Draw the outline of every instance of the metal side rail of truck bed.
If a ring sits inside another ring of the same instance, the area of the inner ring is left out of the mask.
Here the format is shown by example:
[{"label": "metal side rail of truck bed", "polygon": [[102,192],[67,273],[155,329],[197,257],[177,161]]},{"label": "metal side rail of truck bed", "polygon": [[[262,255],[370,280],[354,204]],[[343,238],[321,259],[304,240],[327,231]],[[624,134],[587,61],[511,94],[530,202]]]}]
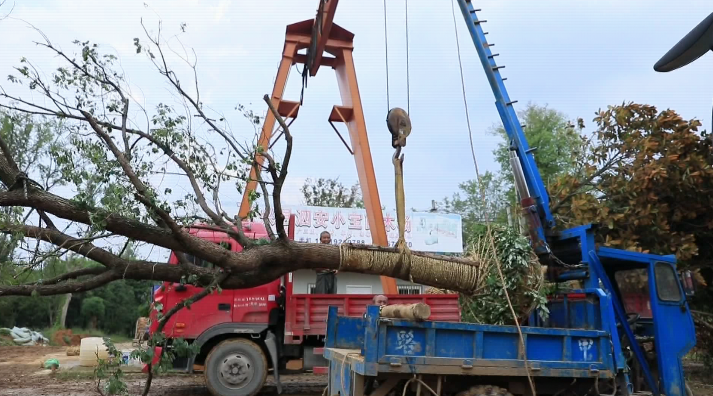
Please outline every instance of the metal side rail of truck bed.
[{"label": "metal side rail of truck bed", "polygon": [[381,384],[415,377],[436,379],[439,396],[443,378],[458,376],[449,383],[463,386],[471,382],[502,386],[516,394],[526,394],[527,366],[531,377],[538,383],[538,394],[554,394],[564,386],[578,381],[598,387],[599,381],[611,385],[618,372],[614,351],[619,345],[618,340],[612,340],[611,334],[617,334],[609,295],[597,289],[582,292],[589,297],[574,303],[552,305],[557,318],[567,317],[567,324],[559,320],[537,321],[539,326],[521,326],[526,348],[522,349],[517,327],[505,326],[380,318],[378,306],[369,306],[364,317],[339,317],[336,307],[330,307],[324,356],[329,362],[329,395],[360,396],[370,394],[364,391],[364,384],[375,379]]}]

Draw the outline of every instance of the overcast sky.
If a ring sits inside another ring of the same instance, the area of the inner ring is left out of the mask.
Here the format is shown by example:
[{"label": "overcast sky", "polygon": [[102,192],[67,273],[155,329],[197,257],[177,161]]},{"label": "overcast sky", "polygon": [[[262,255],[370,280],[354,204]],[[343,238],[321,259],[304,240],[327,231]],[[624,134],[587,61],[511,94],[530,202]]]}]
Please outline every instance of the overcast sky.
[{"label": "overcast sky", "polygon": [[[713,87],[713,56],[709,55],[680,70],[664,74],[653,72],[653,64],[677,41],[711,12],[711,1],[619,0],[576,1],[486,0],[475,2],[497,53],[511,98],[519,101],[517,110],[529,103],[545,104],[574,118],[583,117],[589,128],[596,109],[629,100],[676,109],[686,118],[699,118],[709,128]],[[71,40],[92,40],[118,56],[132,87],[133,98],[149,107],[171,98],[167,85],[144,56],[135,54],[133,37],[144,39],[140,18],[152,31],[162,19],[166,36],[178,33],[181,22],[188,24],[180,41],[197,52],[202,100],[206,105],[225,113],[234,132],[248,140],[255,131],[233,108],[240,103],[262,114],[266,111],[261,96],[271,92],[283,48],[285,25],[314,17],[318,0],[264,1],[139,0],[105,1],[16,0],[11,18],[0,22],[0,75],[8,75],[24,55],[48,74],[59,65],[57,59],[31,43],[41,37],[22,21],[31,22],[64,50],[71,50]],[[405,185],[408,208],[429,209],[432,198],[438,200],[455,192],[459,183],[474,178],[459,72],[450,0],[409,0],[408,5],[410,68],[410,115],[414,126],[405,151]],[[390,208],[394,206],[392,150],[384,120],[387,113],[383,7],[382,0],[340,1],[334,22],[356,34],[354,55],[382,204]],[[317,77],[310,80],[300,114],[292,129],[295,145],[284,203],[302,204],[298,189],[307,177],[338,177],[349,186],[357,180],[354,162],[326,121],[332,106],[340,103],[334,72],[324,67]],[[499,139],[486,133],[499,119],[490,90],[459,10],[455,8],[476,154],[482,170],[497,170],[491,153]],[[388,0],[390,105],[407,108],[404,0]],[[293,69],[285,100],[299,100],[300,75]],[[223,196],[226,203],[236,209],[240,196],[234,192]],[[163,183],[180,186],[181,180],[164,179]],[[9,87],[3,76],[0,86]]]}]

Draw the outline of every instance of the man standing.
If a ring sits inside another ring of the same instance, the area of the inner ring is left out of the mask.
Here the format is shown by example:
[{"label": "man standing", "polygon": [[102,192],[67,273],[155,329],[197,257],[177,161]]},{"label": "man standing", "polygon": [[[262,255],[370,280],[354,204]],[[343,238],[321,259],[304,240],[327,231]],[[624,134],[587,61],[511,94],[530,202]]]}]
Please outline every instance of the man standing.
[{"label": "man standing", "polygon": [[[317,273],[316,277],[315,294],[336,294],[337,287],[336,282],[336,270],[326,269],[317,269],[316,272]],[[331,244],[331,234],[327,231],[323,231],[320,235],[320,243],[325,244]]]}]

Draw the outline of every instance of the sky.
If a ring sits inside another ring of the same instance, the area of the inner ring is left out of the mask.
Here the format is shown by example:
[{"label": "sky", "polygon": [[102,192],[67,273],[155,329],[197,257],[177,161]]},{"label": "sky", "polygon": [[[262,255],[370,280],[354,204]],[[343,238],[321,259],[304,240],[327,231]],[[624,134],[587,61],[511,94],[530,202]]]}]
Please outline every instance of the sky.
[{"label": "sky", "polygon": [[[583,117],[590,132],[595,111],[630,100],[676,110],[685,118],[699,118],[707,129],[711,123],[711,111],[713,56],[709,54],[692,64],[671,73],[654,73],[653,64],[672,46],[712,11],[710,0],[549,1],[511,0],[505,1],[483,0],[474,2],[496,53],[511,98],[518,101],[516,109],[523,109],[528,102],[555,108],[573,119]],[[166,81],[159,77],[145,56],[134,53],[133,38],[145,40],[142,24],[154,33],[160,19],[166,38],[178,33],[183,22],[187,31],[179,36],[184,47],[195,49],[202,102],[224,114],[235,134],[249,141],[255,129],[234,109],[240,103],[262,115],[267,111],[261,97],[272,90],[288,24],[313,18],[319,1],[144,0],[101,1],[15,0],[11,17],[0,22],[0,75],[11,74],[23,55],[48,74],[60,64],[58,59],[32,42],[41,38],[27,23],[43,31],[54,44],[69,52],[72,40],[91,40],[118,57],[130,83],[132,98],[147,108],[173,98]],[[334,22],[354,33],[354,57],[382,206],[394,207],[393,154],[385,123],[388,107],[409,108],[413,127],[405,152],[404,173],[407,209],[429,210],[432,200],[441,200],[457,191],[459,183],[475,177],[463,100],[451,0],[387,0],[389,83],[387,100],[383,1],[379,0],[341,1]],[[316,78],[309,79],[302,109],[292,128],[294,150],[282,202],[293,205],[303,203],[299,188],[307,178],[337,178],[348,186],[357,181],[355,163],[326,120],[333,105],[341,103],[333,71],[323,67]],[[500,140],[487,131],[500,122],[491,92],[461,14],[454,5],[475,152],[481,171],[498,169],[492,152]],[[302,81],[294,68],[284,99],[298,101]],[[236,211],[241,195],[235,192],[223,192],[225,208]],[[163,185],[180,189],[186,184],[178,176],[156,180]],[[172,59],[185,81],[192,77],[176,58]],[[406,3],[408,7],[408,74],[406,58]],[[16,90],[2,77],[0,87]],[[170,44],[182,52],[176,39]],[[138,109],[132,115],[141,123]],[[13,1],[0,8],[1,15]],[[344,135],[345,125],[337,125]]]}]

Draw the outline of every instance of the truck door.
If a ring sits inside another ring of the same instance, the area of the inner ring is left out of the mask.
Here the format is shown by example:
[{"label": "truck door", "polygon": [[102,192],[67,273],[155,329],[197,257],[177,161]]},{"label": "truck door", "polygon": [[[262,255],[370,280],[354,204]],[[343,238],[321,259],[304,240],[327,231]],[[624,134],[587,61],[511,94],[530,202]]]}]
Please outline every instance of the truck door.
[{"label": "truck door", "polygon": [[685,381],[682,364],[682,359],[686,353],[690,351],[695,344],[695,329],[692,317],[676,271],[672,264],[662,261],[651,261],[649,268],[649,284],[651,305],[654,321],[655,341],[661,392],[668,396],[686,396]]},{"label": "truck door", "polygon": [[[219,293],[214,292],[191,305],[189,309],[183,309],[175,314],[172,329],[166,329],[166,334],[187,339],[194,339],[207,329],[219,324],[232,322],[233,300],[234,290],[223,290]],[[190,296],[200,292],[202,288],[189,284],[181,285],[175,282],[171,287],[171,306]],[[191,255],[186,255],[187,259],[197,265],[207,268],[214,268],[213,264]],[[229,242],[220,242],[221,245],[227,249],[231,250],[233,245]]]}]

